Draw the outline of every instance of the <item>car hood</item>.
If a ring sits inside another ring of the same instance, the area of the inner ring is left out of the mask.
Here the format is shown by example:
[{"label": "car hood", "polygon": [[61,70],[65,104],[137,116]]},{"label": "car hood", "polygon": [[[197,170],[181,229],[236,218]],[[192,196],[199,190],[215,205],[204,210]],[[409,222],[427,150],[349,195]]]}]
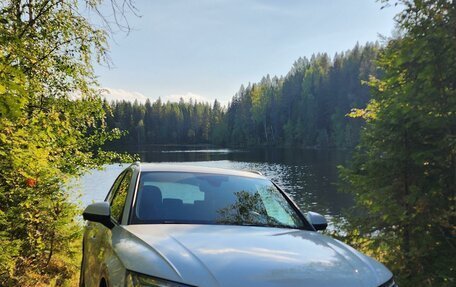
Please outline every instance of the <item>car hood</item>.
[{"label": "car hood", "polygon": [[113,247],[127,269],[153,276],[197,286],[241,287],[246,286],[279,287],[309,286],[316,287],[377,287],[391,278],[392,274],[383,265],[336,240],[312,231],[262,227],[213,225],[150,224],[152,225],[131,225],[122,227],[113,232]]}]

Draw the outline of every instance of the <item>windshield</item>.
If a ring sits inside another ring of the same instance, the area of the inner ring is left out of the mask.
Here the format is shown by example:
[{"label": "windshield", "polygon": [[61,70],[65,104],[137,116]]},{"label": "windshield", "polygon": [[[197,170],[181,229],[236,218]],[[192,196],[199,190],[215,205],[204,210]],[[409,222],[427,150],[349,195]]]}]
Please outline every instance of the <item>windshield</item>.
[{"label": "windshield", "polygon": [[268,226],[294,228],[303,228],[303,222],[297,213],[274,185],[268,180],[238,176],[180,172],[143,172],[140,179],[136,202],[131,222],[133,224],[158,223],[220,224],[239,225]]}]

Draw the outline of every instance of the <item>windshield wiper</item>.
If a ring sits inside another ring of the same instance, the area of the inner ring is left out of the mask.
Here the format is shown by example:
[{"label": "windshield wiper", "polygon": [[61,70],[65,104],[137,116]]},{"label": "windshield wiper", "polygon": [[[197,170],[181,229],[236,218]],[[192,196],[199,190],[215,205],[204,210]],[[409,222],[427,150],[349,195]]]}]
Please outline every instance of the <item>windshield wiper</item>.
[{"label": "windshield wiper", "polygon": [[268,224],[265,226],[271,227],[282,228],[295,229],[299,229],[299,227],[290,225],[280,224]]},{"label": "windshield wiper", "polygon": [[224,223],[227,225],[237,225],[244,226],[263,227],[267,227],[280,228],[295,229],[299,229],[299,227],[295,226],[288,225],[282,224],[269,224],[253,223],[238,222],[234,223]]}]

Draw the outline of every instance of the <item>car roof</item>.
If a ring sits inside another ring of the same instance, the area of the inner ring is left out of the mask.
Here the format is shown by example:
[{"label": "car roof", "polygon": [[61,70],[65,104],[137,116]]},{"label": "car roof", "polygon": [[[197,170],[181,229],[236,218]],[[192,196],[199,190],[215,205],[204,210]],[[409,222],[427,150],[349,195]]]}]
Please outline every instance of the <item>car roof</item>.
[{"label": "car roof", "polygon": [[260,178],[265,179],[265,177],[260,173],[256,171],[240,170],[234,170],[230,169],[207,167],[179,164],[149,163],[144,163],[136,162],[132,165],[138,166],[141,172],[182,172],[203,173],[210,174],[227,175],[240,176],[254,178]]}]

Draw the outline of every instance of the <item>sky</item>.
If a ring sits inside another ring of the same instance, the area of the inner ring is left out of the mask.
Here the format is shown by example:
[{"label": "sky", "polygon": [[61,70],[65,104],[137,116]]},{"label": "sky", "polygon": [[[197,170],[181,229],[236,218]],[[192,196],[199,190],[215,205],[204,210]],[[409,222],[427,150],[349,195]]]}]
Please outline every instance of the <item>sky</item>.
[{"label": "sky", "polygon": [[228,103],[241,86],[260,81],[263,76],[286,75],[293,63],[300,57],[309,57],[314,53],[325,52],[332,56],[337,52],[345,51],[354,47],[357,42],[361,44],[379,40],[379,35],[390,36],[394,28],[393,16],[399,11],[397,7],[389,7],[381,9],[382,4],[373,0],[194,0],[135,0],[135,4],[138,11],[139,17],[132,14],[127,15],[131,30],[128,34],[118,31],[109,39],[111,64],[110,69],[104,65],[97,65],[95,70],[101,85],[110,99],[144,100],[149,98],[153,101],[157,99],[177,101],[181,98],[212,102],[217,99],[224,104]]}]

